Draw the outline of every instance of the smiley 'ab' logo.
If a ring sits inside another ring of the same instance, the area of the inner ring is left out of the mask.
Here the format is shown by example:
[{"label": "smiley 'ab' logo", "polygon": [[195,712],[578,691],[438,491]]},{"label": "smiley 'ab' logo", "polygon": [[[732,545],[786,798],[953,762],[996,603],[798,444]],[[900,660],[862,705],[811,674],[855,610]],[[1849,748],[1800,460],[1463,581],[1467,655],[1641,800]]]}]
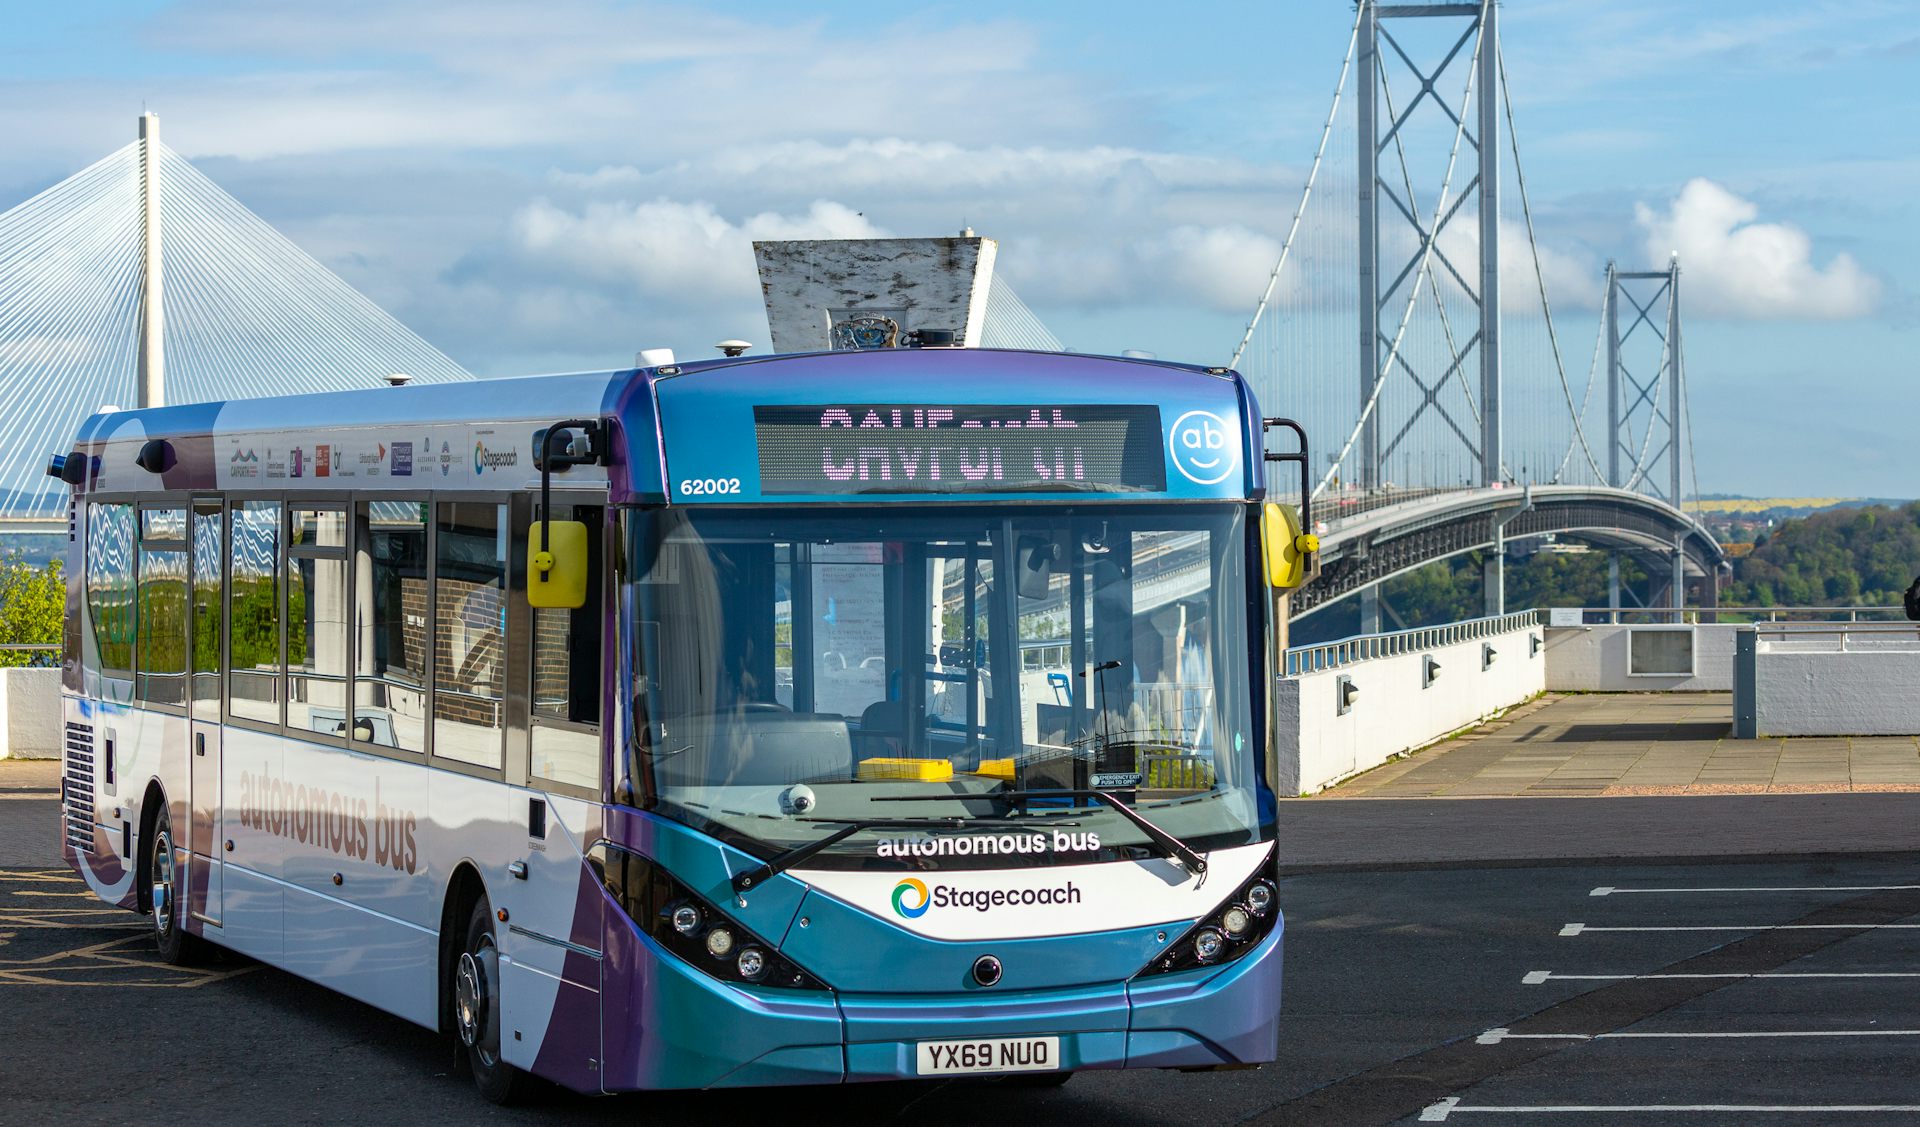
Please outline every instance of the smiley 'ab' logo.
[{"label": "smiley 'ab' logo", "polygon": [[920,880],[913,878],[905,878],[897,885],[892,894],[892,905],[897,914],[906,919],[918,918],[926,912],[930,905],[930,896],[926,885]]},{"label": "smiley 'ab' logo", "polygon": [[1196,410],[1181,415],[1169,430],[1168,449],[1176,469],[1196,485],[1213,485],[1223,481],[1237,469],[1240,443],[1235,433],[1221,417],[1211,412]]}]

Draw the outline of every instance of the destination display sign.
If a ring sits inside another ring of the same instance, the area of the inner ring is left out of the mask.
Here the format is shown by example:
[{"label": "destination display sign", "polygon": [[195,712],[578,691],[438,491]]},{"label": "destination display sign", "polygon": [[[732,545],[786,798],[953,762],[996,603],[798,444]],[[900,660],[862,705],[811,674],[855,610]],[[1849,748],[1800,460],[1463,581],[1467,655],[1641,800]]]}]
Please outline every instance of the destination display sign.
[{"label": "destination display sign", "polygon": [[797,495],[896,493],[1161,492],[1167,487],[1159,407],[1135,404],[851,404],[757,405],[754,411],[762,494]]}]

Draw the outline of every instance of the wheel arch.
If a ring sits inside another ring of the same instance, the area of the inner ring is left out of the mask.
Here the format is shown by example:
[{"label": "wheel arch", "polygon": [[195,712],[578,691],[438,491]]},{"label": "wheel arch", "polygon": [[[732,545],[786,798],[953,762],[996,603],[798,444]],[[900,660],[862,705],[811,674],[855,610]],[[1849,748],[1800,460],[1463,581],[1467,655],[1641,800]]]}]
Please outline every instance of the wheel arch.
[{"label": "wheel arch", "polygon": [[443,897],[438,934],[437,975],[435,985],[439,1031],[449,1034],[454,1031],[453,997],[446,986],[463,947],[468,920],[474,905],[488,894],[486,886],[477,866],[469,859],[462,859],[451,871]]},{"label": "wheel arch", "polygon": [[151,866],[147,860],[148,852],[152,847],[160,814],[168,809],[166,790],[157,776],[149,779],[142,796],[138,817],[138,834],[127,861],[135,873],[136,909],[142,915],[150,914],[152,909],[151,882]]}]

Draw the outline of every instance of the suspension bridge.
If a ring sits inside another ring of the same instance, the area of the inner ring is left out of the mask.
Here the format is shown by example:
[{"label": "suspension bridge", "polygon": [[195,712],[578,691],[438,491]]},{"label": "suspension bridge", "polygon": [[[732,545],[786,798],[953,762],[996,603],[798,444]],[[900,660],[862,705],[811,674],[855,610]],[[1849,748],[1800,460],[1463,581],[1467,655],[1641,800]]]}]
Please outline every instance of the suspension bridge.
[{"label": "suspension bridge", "polygon": [[[1614,551],[1610,597],[1683,605],[1689,585],[1712,604],[1725,556],[1682,502],[1695,491],[1680,314],[1681,263],[1605,271],[1588,293],[1555,291],[1536,232],[1493,3],[1391,4],[1362,0],[1280,253],[1229,361],[1251,380],[1267,410],[1299,420],[1314,439],[1316,460],[1306,483],[1323,545],[1320,577],[1293,598],[1296,619],[1357,596],[1363,631],[1379,629],[1381,583],[1433,562],[1480,550],[1488,614],[1504,610],[1502,546],[1512,538],[1563,533]],[[420,382],[472,379],[471,373],[366,299],[160,142],[158,118],[148,113],[129,145],[0,215],[0,530],[58,528],[66,491],[41,471],[50,436],[72,435],[83,417],[102,407],[214,400],[376,385],[400,372]],[[1061,348],[1032,312],[996,277],[988,299],[986,345]],[[1618,553],[1638,554],[1655,580],[1641,597],[1618,584]],[[1300,481],[1275,469],[1272,491],[1299,500]]]},{"label": "suspension bridge", "polygon": [[[1639,554],[1660,579],[1647,598],[1682,605],[1689,582],[1711,604],[1725,556],[1710,534],[1684,510],[1684,497],[1697,490],[1685,390],[1677,260],[1636,271],[1609,266],[1590,294],[1571,294],[1597,310],[1583,374],[1567,309],[1557,311],[1535,224],[1494,3],[1390,4],[1361,0],[1311,162],[1275,266],[1230,362],[1253,383],[1263,404],[1302,423],[1326,458],[1308,478],[1323,541],[1322,576],[1294,599],[1297,618],[1358,594],[1362,632],[1379,630],[1379,584],[1428,563],[1480,549],[1488,615],[1504,611],[1502,546],[1507,538],[1562,532],[1613,550],[1609,603],[1635,597],[1619,584],[1618,551]],[[1278,494],[1301,487],[1277,472],[1269,483]]]}]

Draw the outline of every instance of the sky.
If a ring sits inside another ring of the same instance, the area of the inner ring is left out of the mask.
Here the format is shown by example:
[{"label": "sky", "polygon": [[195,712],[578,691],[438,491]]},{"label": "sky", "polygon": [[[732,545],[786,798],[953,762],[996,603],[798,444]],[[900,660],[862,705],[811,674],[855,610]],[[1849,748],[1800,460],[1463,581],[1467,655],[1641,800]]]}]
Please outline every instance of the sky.
[{"label": "sky", "polygon": [[[679,5],[588,0],[347,0],[326,4],[225,0],[64,4],[0,0],[0,209],[12,205],[128,142],[143,107],[159,112],[166,144],[409,326],[480,375],[621,366],[642,346],[705,357],[720,338],[765,339],[751,239],[948,235],[967,225],[1000,241],[1000,272],[1057,336],[1080,351],[1150,350],[1166,358],[1223,364],[1245,328],[1299,198],[1353,23],[1348,0],[1168,5],[1125,2]],[[1547,284],[1578,380],[1595,328],[1604,263],[1645,270],[1681,255],[1686,352],[1700,490],[1763,496],[1920,496],[1910,435],[1920,328],[1920,33],[1914,0],[1507,0],[1500,31]]]}]

